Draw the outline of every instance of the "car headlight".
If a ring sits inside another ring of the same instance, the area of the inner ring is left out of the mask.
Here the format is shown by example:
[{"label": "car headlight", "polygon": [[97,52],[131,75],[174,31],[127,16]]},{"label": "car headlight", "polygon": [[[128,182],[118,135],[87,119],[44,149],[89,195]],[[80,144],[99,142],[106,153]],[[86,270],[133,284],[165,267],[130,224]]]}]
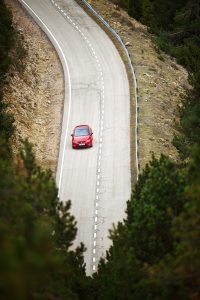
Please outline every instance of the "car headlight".
[{"label": "car headlight", "polygon": [[90,138],[86,140],[86,143],[90,142]]}]

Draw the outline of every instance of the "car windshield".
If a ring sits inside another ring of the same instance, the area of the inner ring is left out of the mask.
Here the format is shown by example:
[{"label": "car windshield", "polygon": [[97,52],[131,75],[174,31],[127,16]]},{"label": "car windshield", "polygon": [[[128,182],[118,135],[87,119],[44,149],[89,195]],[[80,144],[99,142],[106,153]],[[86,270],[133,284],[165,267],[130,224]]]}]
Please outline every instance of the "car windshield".
[{"label": "car windshield", "polygon": [[77,136],[85,136],[89,135],[89,130],[87,126],[82,126],[84,127],[77,127],[75,130],[75,131],[74,135]]}]

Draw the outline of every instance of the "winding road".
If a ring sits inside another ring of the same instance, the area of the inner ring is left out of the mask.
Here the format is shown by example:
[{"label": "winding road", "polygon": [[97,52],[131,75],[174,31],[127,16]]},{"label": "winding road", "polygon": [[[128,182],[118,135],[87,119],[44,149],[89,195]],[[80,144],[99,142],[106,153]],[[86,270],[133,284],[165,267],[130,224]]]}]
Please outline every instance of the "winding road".
[{"label": "winding road", "polygon": [[[72,213],[77,220],[78,232],[74,246],[84,243],[87,249],[85,253],[86,271],[88,275],[96,271],[99,259],[104,256],[111,243],[108,237],[108,230],[112,228],[112,224],[122,220],[125,215],[126,202],[129,198],[131,193],[130,132],[130,102],[129,85],[125,67],[120,56],[113,43],[105,33],[85,12],[74,0],[19,0],[28,12],[45,32],[53,43],[60,57],[63,67],[65,79],[65,95],[60,149],[56,179],[59,190],[59,196],[62,201],[72,200]],[[73,127],[79,124],[89,124],[93,129],[94,144],[92,149],[73,150],[71,146],[71,134]]]}]

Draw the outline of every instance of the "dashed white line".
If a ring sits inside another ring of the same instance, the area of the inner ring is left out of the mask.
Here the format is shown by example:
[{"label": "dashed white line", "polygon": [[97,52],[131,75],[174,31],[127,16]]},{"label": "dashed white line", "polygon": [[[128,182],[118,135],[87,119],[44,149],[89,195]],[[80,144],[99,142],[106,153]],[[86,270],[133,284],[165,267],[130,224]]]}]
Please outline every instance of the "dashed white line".
[{"label": "dashed white line", "polygon": [[[104,102],[105,92],[104,79],[101,64],[91,43],[88,39],[87,37],[73,20],[67,14],[64,10],[60,8],[58,4],[53,0],[50,1],[59,9],[59,10],[65,18],[67,18],[78,32],[80,33],[82,37],[88,45],[90,49],[91,52],[95,58],[97,66],[98,71],[100,75],[98,78],[101,82],[101,89],[102,93],[100,107],[101,108],[100,115],[100,124],[101,122],[100,129],[99,149],[98,154],[98,168],[97,172],[98,172],[96,185],[95,206],[96,206],[95,213],[95,226],[94,224],[95,231],[93,236],[94,238],[93,244],[95,248],[96,246],[96,240],[97,236],[96,229],[97,231],[98,212],[98,208],[97,210],[98,205],[99,197],[100,175],[101,171],[100,167],[101,163],[101,158],[102,144],[103,138],[102,140],[103,135],[104,109]],[[93,259],[93,263],[97,262],[96,261],[96,255],[95,257],[96,251],[97,250],[93,249],[93,255],[94,253]],[[97,270],[96,269],[96,267],[94,263],[92,267],[93,271]],[[67,125],[67,130],[68,128],[68,123]],[[63,166],[63,162],[62,160],[62,164]]]}]

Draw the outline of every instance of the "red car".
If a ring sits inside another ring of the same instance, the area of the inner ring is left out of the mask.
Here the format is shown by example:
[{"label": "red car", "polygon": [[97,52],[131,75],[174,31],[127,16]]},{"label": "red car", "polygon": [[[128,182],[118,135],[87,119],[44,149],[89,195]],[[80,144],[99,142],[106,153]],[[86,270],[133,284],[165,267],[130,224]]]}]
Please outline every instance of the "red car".
[{"label": "red car", "polygon": [[72,146],[73,148],[77,148],[92,147],[93,145],[93,133],[91,128],[87,125],[79,125],[75,127],[72,134],[71,133],[72,139]]}]

